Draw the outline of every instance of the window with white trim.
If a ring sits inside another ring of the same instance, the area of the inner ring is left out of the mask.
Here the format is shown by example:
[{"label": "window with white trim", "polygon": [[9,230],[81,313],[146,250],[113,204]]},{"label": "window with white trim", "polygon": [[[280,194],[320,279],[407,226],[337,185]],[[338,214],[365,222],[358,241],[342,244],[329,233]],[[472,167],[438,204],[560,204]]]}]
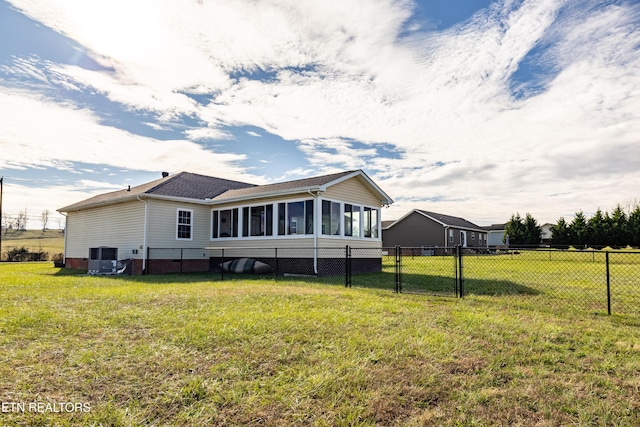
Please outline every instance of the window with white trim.
[{"label": "window with white trim", "polygon": [[363,216],[364,238],[378,238],[378,209],[366,207],[365,206],[363,212]]},{"label": "window with white trim", "polygon": [[177,209],[177,216],[176,239],[183,240],[192,240],[193,210]]},{"label": "window with white trim", "polygon": [[341,204],[339,203],[326,200],[322,200],[322,228],[321,233],[324,235],[341,235],[340,224],[340,218]]},{"label": "window with white trim", "polygon": [[238,237],[239,223],[239,208],[234,208],[232,209],[212,210],[212,239],[220,238]]},{"label": "window with white trim", "polygon": [[361,211],[361,207],[356,205],[348,204],[345,203],[344,208],[344,220],[345,236],[360,237]]},{"label": "window with white trim", "polygon": [[242,224],[243,222],[242,235],[246,237],[249,236],[269,236],[273,235],[273,204],[268,204],[258,206],[244,207],[242,211],[243,215]]},{"label": "window with white trim", "polygon": [[299,201],[283,203],[278,203],[278,235],[306,235],[314,233],[314,200],[306,200],[304,201]]}]

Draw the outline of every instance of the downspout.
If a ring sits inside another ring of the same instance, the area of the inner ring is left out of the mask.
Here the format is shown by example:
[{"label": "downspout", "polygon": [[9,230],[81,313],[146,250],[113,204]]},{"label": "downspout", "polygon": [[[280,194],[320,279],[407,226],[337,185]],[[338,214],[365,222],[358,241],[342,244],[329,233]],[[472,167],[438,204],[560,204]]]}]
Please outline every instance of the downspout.
[{"label": "downspout", "polygon": [[147,243],[148,235],[147,237],[148,213],[148,202],[140,198],[140,196],[137,196],[136,199],[144,203],[145,205],[144,219],[143,236],[142,264],[142,269],[143,275],[146,271],[147,251]]},{"label": "downspout", "polygon": [[448,248],[448,232],[449,226],[445,226],[444,229],[444,245],[445,249]]},{"label": "downspout", "polygon": [[318,232],[317,219],[319,216],[317,215],[318,211],[318,205],[317,201],[319,193],[315,195],[308,189],[308,193],[314,198],[313,227],[314,246],[313,253],[313,258],[314,274],[317,275],[318,273],[318,252],[317,248],[318,244]]},{"label": "downspout", "polygon": [[66,268],[66,255],[67,245],[68,225],[68,216],[61,212],[59,213],[65,217],[64,240],[64,244],[63,257],[63,262]]}]

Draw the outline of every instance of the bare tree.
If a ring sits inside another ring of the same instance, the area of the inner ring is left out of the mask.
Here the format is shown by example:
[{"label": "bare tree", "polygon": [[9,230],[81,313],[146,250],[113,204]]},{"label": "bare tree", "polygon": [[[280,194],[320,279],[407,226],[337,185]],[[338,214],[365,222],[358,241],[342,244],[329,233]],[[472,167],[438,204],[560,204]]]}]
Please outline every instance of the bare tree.
[{"label": "bare tree", "polygon": [[640,206],[640,200],[637,198],[629,198],[625,200],[620,204],[626,214],[629,215],[638,207]]},{"label": "bare tree", "polygon": [[50,211],[47,209],[42,212],[41,217],[42,229],[42,233],[44,233],[46,231],[49,218]]},{"label": "bare tree", "polygon": [[25,208],[24,210],[19,212],[18,216],[15,222],[16,228],[16,229],[20,231],[24,231],[26,230],[27,222],[27,209]]},{"label": "bare tree", "polygon": [[9,216],[7,214],[3,213],[1,221],[1,227],[4,232],[5,236],[6,236],[9,230],[13,228],[14,224],[14,220]]}]

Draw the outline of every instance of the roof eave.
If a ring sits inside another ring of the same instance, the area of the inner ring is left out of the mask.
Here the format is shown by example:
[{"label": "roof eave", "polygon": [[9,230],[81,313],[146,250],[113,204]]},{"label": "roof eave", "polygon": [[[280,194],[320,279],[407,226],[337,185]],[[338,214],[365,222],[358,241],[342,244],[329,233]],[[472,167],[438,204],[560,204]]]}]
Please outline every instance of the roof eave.
[{"label": "roof eave", "polygon": [[202,199],[187,198],[174,196],[159,195],[144,193],[140,193],[104,201],[80,206],[77,208],[72,208],[73,204],[56,210],[59,212],[74,212],[106,206],[124,203],[141,199],[150,199],[170,201],[180,202],[194,204],[201,204],[206,205],[210,203],[210,200]]},{"label": "roof eave", "polygon": [[252,200],[277,196],[293,195],[298,194],[304,194],[315,191],[315,192],[324,191],[321,186],[308,186],[285,190],[279,190],[233,197],[219,199],[215,198],[208,201],[208,204],[215,205],[237,202],[247,200]]}]

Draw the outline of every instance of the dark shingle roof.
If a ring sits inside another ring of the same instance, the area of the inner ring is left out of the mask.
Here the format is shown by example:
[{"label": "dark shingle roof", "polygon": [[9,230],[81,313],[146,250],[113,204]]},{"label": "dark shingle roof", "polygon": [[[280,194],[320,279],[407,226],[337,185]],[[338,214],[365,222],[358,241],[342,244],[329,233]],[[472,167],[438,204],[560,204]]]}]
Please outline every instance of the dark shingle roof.
[{"label": "dark shingle roof", "polygon": [[461,228],[466,228],[481,229],[481,227],[463,218],[447,215],[432,212],[416,209],[417,212],[421,213],[430,217],[446,225]]},{"label": "dark shingle roof", "polygon": [[132,199],[144,194],[150,194],[173,197],[179,197],[203,200],[209,198],[213,198],[230,189],[234,189],[246,187],[255,187],[255,185],[241,182],[228,180],[191,173],[186,172],[182,172],[175,175],[163,178],[130,188],[102,194],[62,208],[58,211],[65,212],[79,210],[84,208]]},{"label": "dark shingle roof", "polygon": [[231,189],[248,188],[256,187],[256,185],[197,174],[185,172],[181,172],[170,179],[166,179],[150,190],[145,193],[150,194],[154,194],[167,196],[180,197],[195,199],[211,199]]},{"label": "dark shingle roof", "polygon": [[502,224],[493,224],[489,226],[485,226],[481,227],[483,229],[489,231],[501,231],[505,229],[506,225],[506,223]]}]

